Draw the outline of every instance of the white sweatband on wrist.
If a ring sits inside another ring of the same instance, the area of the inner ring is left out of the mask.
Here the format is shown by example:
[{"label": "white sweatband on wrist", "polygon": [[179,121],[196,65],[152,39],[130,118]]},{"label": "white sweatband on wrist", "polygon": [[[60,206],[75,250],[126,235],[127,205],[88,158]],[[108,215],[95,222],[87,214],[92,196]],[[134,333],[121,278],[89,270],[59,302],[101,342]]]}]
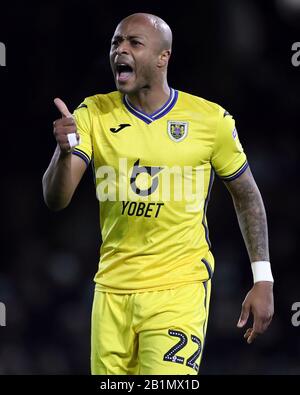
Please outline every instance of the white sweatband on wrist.
[{"label": "white sweatband on wrist", "polygon": [[254,283],[256,283],[260,281],[267,281],[274,282],[273,276],[272,275],[271,266],[269,261],[256,261],[251,263],[251,266],[253,275],[253,279]]},{"label": "white sweatband on wrist", "polygon": [[70,133],[68,134],[67,135],[67,136],[70,147],[71,148],[75,147],[75,146],[79,145],[79,142],[77,138],[76,133]]}]

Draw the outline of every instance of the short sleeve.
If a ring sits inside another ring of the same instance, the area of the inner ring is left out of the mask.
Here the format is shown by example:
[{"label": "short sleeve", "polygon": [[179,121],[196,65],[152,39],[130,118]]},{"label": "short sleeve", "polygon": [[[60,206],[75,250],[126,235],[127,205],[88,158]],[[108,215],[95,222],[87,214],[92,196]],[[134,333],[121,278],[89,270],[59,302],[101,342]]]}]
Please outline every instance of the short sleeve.
[{"label": "short sleeve", "polygon": [[239,139],[234,119],[230,114],[221,107],[220,106],[219,118],[217,126],[216,135],[211,159],[211,163],[215,171],[220,178],[225,181],[232,181],[238,177],[247,169],[248,165],[247,158]]},{"label": "short sleeve", "polygon": [[75,119],[78,132],[80,136],[80,145],[76,146],[72,153],[78,156],[85,161],[88,166],[90,162],[92,157],[91,125],[91,123],[87,100],[82,103],[74,110],[73,115]]}]

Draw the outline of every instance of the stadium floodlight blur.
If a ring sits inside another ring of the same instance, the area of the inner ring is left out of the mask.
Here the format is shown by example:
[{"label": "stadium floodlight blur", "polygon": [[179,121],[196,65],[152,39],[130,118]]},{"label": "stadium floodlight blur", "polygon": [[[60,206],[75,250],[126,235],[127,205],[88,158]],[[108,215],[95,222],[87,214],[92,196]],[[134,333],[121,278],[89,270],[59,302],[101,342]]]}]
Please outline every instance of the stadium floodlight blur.
[{"label": "stadium floodlight blur", "polygon": [[277,0],[276,2],[278,11],[280,15],[287,19],[291,21],[296,19],[297,21],[300,17],[300,1],[298,0]]}]

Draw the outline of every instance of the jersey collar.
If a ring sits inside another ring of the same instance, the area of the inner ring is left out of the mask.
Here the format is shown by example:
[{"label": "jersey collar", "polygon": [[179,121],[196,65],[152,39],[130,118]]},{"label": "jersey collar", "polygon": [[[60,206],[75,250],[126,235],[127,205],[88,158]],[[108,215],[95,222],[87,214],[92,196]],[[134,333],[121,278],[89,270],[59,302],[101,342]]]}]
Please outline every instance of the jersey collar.
[{"label": "jersey collar", "polygon": [[125,106],[128,110],[130,112],[134,115],[148,124],[149,124],[155,120],[160,118],[167,114],[174,106],[176,104],[178,97],[178,91],[173,89],[174,88],[170,88],[170,95],[168,101],[159,109],[153,113],[151,114],[147,114],[139,110],[131,104],[126,95],[123,96],[123,102]]}]

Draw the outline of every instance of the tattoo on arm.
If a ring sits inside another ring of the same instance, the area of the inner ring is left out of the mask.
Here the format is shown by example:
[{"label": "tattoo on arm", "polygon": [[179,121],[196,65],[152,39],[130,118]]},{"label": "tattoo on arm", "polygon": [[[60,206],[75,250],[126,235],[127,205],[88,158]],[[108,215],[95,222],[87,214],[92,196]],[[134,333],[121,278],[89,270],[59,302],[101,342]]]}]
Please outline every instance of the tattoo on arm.
[{"label": "tattoo on arm", "polygon": [[269,261],[268,232],[266,213],[261,195],[249,168],[235,180],[225,183],[232,196],[239,224],[251,262],[261,260]]}]

